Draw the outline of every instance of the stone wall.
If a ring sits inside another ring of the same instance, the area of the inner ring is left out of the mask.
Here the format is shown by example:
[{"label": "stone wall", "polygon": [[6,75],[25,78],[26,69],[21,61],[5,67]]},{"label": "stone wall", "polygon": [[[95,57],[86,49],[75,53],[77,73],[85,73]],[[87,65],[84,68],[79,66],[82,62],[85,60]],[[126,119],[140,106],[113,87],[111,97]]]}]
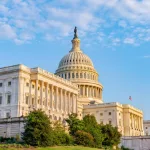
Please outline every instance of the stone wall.
[{"label": "stone wall", "polygon": [[121,141],[121,145],[123,145],[123,146],[132,150],[150,150],[150,136],[134,136],[136,137],[132,136],[134,137],[122,137]]},{"label": "stone wall", "polygon": [[16,135],[21,135],[21,134],[24,130],[24,128],[25,118],[21,117],[16,117],[14,118],[8,118],[0,119],[0,136],[5,137],[16,137]]}]

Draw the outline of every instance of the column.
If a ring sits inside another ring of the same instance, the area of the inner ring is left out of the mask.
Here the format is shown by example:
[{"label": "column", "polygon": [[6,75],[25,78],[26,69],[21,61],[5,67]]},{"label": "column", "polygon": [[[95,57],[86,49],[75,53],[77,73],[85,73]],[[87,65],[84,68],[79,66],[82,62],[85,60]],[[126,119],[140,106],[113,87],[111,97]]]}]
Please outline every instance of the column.
[{"label": "column", "polygon": [[30,107],[32,100],[32,81],[31,79],[29,86],[30,86],[29,89],[29,107]]},{"label": "column", "polygon": [[67,100],[67,93],[64,89],[64,109],[65,113],[67,110],[66,111],[67,104],[66,106],[67,102],[66,104]]},{"label": "column", "polygon": [[63,108],[64,113],[65,111],[65,89],[63,92],[63,106],[62,104]]},{"label": "column", "polygon": [[63,92],[62,94],[63,91],[60,87],[60,107],[59,108],[61,112],[63,108],[62,104],[64,103],[62,103],[63,99]]},{"label": "column", "polygon": [[102,100],[102,89],[100,89],[100,97]]},{"label": "column", "polygon": [[43,105],[43,89],[44,83],[45,82],[41,81],[41,102],[40,103],[42,107]]},{"label": "column", "polygon": [[88,86],[86,87],[87,93],[87,98],[89,94],[88,93]]},{"label": "column", "polygon": [[50,98],[50,108],[53,108],[53,85],[51,85]]},{"label": "column", "polygon": [[83,98],[85,95],[85,85],[83,85]]},{"label": "column", "polygon": [[37,108],[38,100],[38,80],[36,80],[35,83],[35,108]]},{"label": "column", "polygon": [[48,107],[48,92],[49,86],[47,82],[46,87],[46,107]]},{"label": "column", "polygon": [[70,96],[71,98],[70,94],[72,93],[68,92],[68,106],[67,110],[68,108],[68,113],[70,113]]},{"label": "column", "polygon": [[56,99],[55,103],[55,107],[57,111],[58,109],[59,96],[58,87],[56,87],[56,95],[55,93],[56,98],[55,101]]}]

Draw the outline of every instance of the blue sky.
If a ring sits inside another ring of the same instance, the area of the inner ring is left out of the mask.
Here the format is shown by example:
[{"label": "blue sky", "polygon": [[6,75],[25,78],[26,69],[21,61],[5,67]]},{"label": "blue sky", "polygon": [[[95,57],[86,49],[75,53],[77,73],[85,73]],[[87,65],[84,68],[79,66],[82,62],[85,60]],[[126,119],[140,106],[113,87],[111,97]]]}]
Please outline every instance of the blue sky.
[{"label": "blue sky", "polygon": [[[55,72],[56,69],[60,60],[71,48],[71,40],[73,37],[73,30],[74,26],[78,26],[78,35],[81,40],[81,49],[92,59],[96,69],[99,73],[99,81],[104,85],[103,98],[105,102],[113,102],[117,101],[121,103],[128,103],[144,111],[144,119],[150,119],[150,68],[149,70],[150,62],[150,0],[113,0],[109,1],[101,0],[40,0],[37,1],[33,0],[0,0],[0,67],[22,63],[30,67],[34,67],[38,66],[51,72]],[[132,101],[129,100],[129,96],[132,96]]]}]

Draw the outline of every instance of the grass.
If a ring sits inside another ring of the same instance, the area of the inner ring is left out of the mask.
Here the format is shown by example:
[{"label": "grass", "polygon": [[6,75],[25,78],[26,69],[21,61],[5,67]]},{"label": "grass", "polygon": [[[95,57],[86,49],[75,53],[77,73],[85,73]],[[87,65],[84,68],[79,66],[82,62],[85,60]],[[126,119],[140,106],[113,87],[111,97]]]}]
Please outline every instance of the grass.
[{"label": "grass", "polygon": [[9,148],[1,147],[0,150],[99,150],[101,149],[93,148],[78,146],[55,146],[57,147],[53,147],[39,148],[15,148],[11,147]]},{"label": "grass", "polygon": [[76,146],[58,146],[56,147],[42,148],[38,148],[38,150],[99,150],[101,149],[93,148],[86,147]]}]

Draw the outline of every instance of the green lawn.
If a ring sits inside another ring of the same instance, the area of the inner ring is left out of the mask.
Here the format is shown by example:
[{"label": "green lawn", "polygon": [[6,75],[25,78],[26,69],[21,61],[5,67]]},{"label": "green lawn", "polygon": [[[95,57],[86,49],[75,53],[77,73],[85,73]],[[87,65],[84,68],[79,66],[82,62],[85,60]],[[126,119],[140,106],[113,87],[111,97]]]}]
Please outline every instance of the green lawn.
[{"label": "green lawn", "polygon": [[101,150],[96,148],[92,148],[77,146],[58,146],[56,147],[42,148],[38,148],[38,150]]},{"label": "green lawn", "polygon": [[57,147],[53,147],[39,148],[2,148],[1,146],[0,150],[101,150],[96,148],[92,148],[77,146],[55,146]]}]

